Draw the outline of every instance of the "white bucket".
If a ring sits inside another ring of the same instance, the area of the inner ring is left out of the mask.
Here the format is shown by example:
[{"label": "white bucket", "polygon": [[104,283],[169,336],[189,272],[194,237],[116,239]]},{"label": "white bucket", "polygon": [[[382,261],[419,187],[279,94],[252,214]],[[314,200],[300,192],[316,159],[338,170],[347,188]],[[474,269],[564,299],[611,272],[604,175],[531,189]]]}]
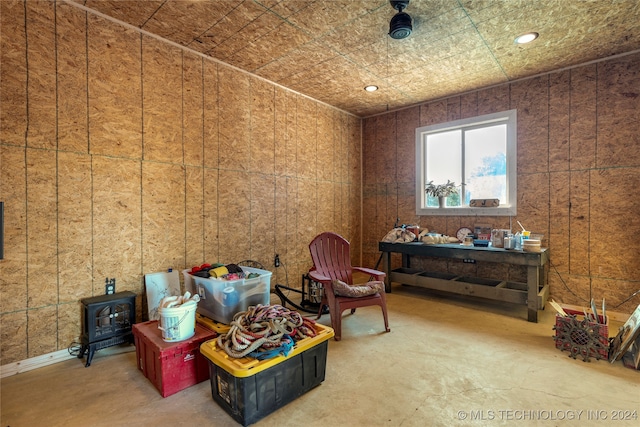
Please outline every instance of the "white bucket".
[{"label": "white bucket", "polygon": [[178,307],[164,308],[159,308],[160,321],[158,327],[162,332],[162,337],[165,342],[176,342],[185,340],[191,338],[195,333],[195,324],[197,303],[191,301]]}]

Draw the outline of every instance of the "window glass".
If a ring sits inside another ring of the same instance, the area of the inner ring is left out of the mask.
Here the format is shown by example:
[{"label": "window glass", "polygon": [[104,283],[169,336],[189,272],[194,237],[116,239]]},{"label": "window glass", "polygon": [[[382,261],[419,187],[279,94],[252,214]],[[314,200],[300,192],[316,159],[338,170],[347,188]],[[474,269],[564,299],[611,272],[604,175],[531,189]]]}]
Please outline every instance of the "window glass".
[{"label": "window glass", "polygon": [[471,130],[465,132],[465,177],[464,181],[465,187],[465,204],[468,205],[471,199],[484,199],[499,198],[501,206],[509,202],[506,191],[507,187],[506,153],[507,149],[505,123]]},{"label": "window glass", "polygon": [[[504,112],[429,126],[416,129],[416,210],[418,215],[516,215],[516,154],[517,148],[516,109]],[[425,187],[428,183],[445,184],[448,180],[456,184],[457,194],[448,195],[444,208],[440,206],[438,198],[425,193]],[[499,206],[495,208],[481,207],[470,207],[470,201],[474,200],[499,199]]]},{"label": "window glass", "polygon": [[[425,156],[426,172],[426,182],[442,183],[446,183],[448,179],[457,183],[461,183],[462,171],[460,161],[462,151],[461,136],[462,132],[459,129],[454,131],[438,133],[427,135]],[[460,203],[460,198],[457,194],[447,197],[447,206],[458,206]],[[433,196],[428,196],[427,201],[427,206],[437,207],[439,204],[438,198]]]}]

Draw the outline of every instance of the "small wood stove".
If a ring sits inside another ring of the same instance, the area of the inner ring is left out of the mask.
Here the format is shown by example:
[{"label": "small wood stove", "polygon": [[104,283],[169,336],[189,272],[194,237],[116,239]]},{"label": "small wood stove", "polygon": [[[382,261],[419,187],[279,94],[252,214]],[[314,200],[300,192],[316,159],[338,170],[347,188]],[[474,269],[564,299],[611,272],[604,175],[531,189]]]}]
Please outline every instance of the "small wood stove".
[{"label": "small wood stove", "polygon": [[81,337],[81,348],[77,358],[82,359],[88,350],[88,354],[85,367],[90,366],[95,351],[108,347],[128,342],[133,344],[134,340],[131,326],[135,323],[136,309],[135,302],[136,294],[129,291],[124,291],[117,293],[82,299],[83,309],[83,333]]}]

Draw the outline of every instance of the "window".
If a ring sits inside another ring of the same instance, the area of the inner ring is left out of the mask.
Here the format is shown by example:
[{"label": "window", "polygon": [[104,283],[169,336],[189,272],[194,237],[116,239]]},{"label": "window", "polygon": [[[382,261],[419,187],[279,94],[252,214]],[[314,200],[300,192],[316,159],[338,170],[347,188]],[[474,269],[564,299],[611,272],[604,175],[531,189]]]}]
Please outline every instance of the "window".
[{"label": "window", "polygon": [[[416,129],[416,214],[421,215],[515,215],[517,210],[517,164],[516,160],[517,146],[517,118],[516,109],[503,112],[423,127]],[[425,194],[425,187],[430,181],[434,184],[444,184],[449,181],[455,182],[458,193],[447,197],[446,206],[440,208],[438,198]],[[499,199],[499,207],[469,207],[472,199]]]}]

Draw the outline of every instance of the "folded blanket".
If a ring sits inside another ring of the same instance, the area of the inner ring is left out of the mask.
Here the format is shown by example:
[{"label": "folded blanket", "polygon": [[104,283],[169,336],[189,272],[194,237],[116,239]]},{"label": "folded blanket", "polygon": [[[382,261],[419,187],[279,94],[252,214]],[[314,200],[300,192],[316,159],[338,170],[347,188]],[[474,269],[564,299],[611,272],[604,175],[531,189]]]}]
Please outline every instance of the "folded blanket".
[{"label": "folded blanket", "polygon": [[334,293],[335,295],[349,297],[360,297],[373,295],[384,290],[384,283],[381,281],[373,281],[358,285],[351,285],[339,280],[333,280],[332,282]]}]

